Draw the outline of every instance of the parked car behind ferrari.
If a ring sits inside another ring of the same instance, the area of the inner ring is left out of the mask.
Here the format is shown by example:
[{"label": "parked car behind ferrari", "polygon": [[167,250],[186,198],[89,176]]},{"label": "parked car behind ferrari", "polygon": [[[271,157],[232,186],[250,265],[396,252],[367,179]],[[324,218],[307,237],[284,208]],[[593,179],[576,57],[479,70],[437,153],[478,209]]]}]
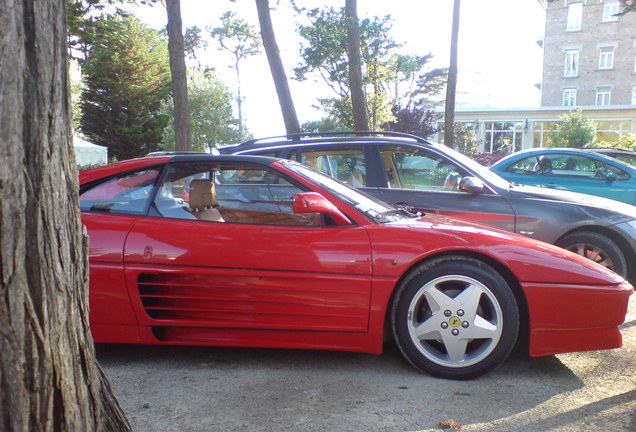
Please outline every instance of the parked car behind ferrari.
[{"label": "parked car behind ferrari", "polygon": [[600,263],[632,281],[636,281],[636,207],[614,201],[564,191],[513,184],[465,156],[445,146],[429,142],[416,136],[386,132],[347,132],[341,133],[301,134],[252,140],[239,145],[221,148],[222,153],[266,155],[280,157],[301,162],[395,206],[410,206],[413,210],[428,214],[438,214],[472,221],[511,231],[559,246]]},{"label": "parked car behind ferrari", "polygon": [[621,201],[632,205],[636,204],[636,166],[624,163],[613,157],[603,155],[597,152],[566,148],[534,148],[514,153],[496,162],[490,169],[511,182],[554,189],[571,191],[589,194]]},{"label": "parked car behind ferrari", "polygon": [[380,354],[386,335],[394,338],[405,358],[420,370],[439,377],[465,380],[488,372],[504,361],[519,338],[527,343],[530,356],[621,347],[619,325],[624,321],[632,286],[615,273],[587,259],[548,244],[508,232],[434,215],[419,217],[376,200],[297,162],[261,157],[188,155],[147,157],[84,171],[80,174],[80,201],[82,217],[90,236],[90,315],[92,334],[97,343],[203,345],[346,350]]},{"label": "parked car behind ferrari", "polygon": [[636,167],[636,151],[626,149],[618,148],[586,148],[585,151],[595,152],[617,159],[622,162]]}]

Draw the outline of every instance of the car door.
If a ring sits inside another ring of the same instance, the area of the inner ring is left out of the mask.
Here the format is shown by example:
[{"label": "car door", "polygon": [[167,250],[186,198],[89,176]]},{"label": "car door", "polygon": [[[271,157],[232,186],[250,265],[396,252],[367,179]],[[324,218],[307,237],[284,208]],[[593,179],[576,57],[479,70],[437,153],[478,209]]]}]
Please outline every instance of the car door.
[{"label": "car door", "polygon": [[395,205],[409,205],[419,212],[438,214],[482,223],[511,231],[515,231],[515,214],[507,200],[487,186],[481,193],[475,194],[460,191],[458,187],[460,180],[464,177],[474,175],[468,169],[444,155],[427,148],[402,145],[379,145],[378,150],[388,186],[369,191],[385,202]]},{"label": "car door", "polygon": [[[273,171],[260,166],[238,165],[191,166],[182,164],[171,167],[153,207],[155,216],[136,222],[127,239],[124,254],[127,279],[141,324],[150,326],[165,339],[191,337],[200,329],[270,329],[364,332],[368,327],[371,278],[370,239],[362,226],[326,226],[319,215],[295,215],[291,209],[291,197],[304,189]],[[195,209],[193,189],[185,196],[194,181],[213,185],[213,197],[207,209]],[[209,219],[204,212],[213,208],[221,215]],[[177,189],[181,195],[174,196],[175,183],[181,184]],[[206,333],[207,337],[223,337],[216,333]]]},{"label": "car door", "polygon": [[100,183],[83,188],[80,194],[80,205],[83,223],[86,227],[89,237],[89,272],[90,288],[89,292],[91,331],[95,342],[139,343],[138,322],[131,301],[127,287],[124,270],[124,245],[131,228],[141,219],[146,219],[146,213],[151,201],[152,191],[161,171],[160,167],[146,168],[112,177]]}]

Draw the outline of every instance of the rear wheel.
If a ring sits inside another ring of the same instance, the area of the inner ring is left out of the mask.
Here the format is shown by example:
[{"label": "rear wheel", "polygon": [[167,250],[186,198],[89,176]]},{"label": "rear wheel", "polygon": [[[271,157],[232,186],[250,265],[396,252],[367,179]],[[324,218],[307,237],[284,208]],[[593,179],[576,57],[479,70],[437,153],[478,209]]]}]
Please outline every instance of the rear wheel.
[{"label": "rear wheel", "polygon": [[592,260],[622,276],[627,278],[627,265],[625,257],[619,246],[612,240],[606,236],[595,232],[585,231],[570,234],[565,236],[556,243],[557,246]]},{"label": "rear wheel", "polygon": [[434,376],[452,379],[470,379],[486,373],[499,365],[507,358],[515,343],[519,326],[519,313],[515,297],[505,280],[492,268],[480,261],[471,258],[455,256],[441,258],[422,265],[406,278],[398,290],[392,307],[392,323],[395,339],[404,356],[417,368]]}]

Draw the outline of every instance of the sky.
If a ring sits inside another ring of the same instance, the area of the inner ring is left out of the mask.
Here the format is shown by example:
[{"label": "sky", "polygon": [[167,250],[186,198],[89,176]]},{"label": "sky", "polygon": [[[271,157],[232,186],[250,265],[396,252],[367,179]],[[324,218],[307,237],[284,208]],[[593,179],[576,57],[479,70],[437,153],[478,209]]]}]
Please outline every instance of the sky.
[{"label": "sky", "polygon": [[[539,106],[540,94],[535,85],[541,81],[542,51],[536,41],[543,38],[545,12],[538,0],[462,0],[461,5],[458,62],[457,108],[527,108]],[[360,18],[391,15],[393,27],[391,33],[395,41],[404,44],[399,53],[422,55],[432,53],[431,68],[449,66],[453,0],[358,0],[358,14]],[[241,91],[244,97],[244,116],[248,128],[256,138],[284,134],[285,130],[269,68],[264,53],[241,62]],[[220,16],[229,9],[259,30],[256,8],[254,0],[181,0],[181,9],[184,29],[195,25],[204,30],[209,26],[220,26]],[[293,76],[292,70],[299,64],[300,39],[296,33],[296,18],[285,0],[281,0],[271,13],[274,29],[284,65],[289,77]],[[290,79],[290,86],[300,123],[322,119],[323,113],[315,107],[318,98],[334,96],[321,83],[309,81],[298,82]],[[231,58],[225,53],[216,49],[213,40],[200,60],[207,65],[214,67],[229,88],[235,90],[236,77],[231,65]],[[143,21],[155,29],[166,25],[166,10],[160,6],[138,6],[132,11]],[[313,7],[327,5],[344,6],[344,0],[297,0],[299,4]],[[270,0],[270,5],[277,5],[277,0]]]}]

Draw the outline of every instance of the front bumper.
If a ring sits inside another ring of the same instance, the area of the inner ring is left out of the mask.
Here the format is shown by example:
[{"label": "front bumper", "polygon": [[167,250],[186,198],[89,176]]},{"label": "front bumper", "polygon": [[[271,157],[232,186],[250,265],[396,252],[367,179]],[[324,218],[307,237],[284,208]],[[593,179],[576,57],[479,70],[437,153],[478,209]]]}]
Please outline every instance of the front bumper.
[{"label": "front bumper", "polygon": [[622,335],[617,327],[624,322],[629,304],[629,298],[634,289],[628,282],[624,281],[618,284],[597,286],[584,285],[537,283],[521,283],[526,297],[529,311],[529,355],[534,356],[543,356],[568,352],[585,351],[618,348],[622,346]]}]

